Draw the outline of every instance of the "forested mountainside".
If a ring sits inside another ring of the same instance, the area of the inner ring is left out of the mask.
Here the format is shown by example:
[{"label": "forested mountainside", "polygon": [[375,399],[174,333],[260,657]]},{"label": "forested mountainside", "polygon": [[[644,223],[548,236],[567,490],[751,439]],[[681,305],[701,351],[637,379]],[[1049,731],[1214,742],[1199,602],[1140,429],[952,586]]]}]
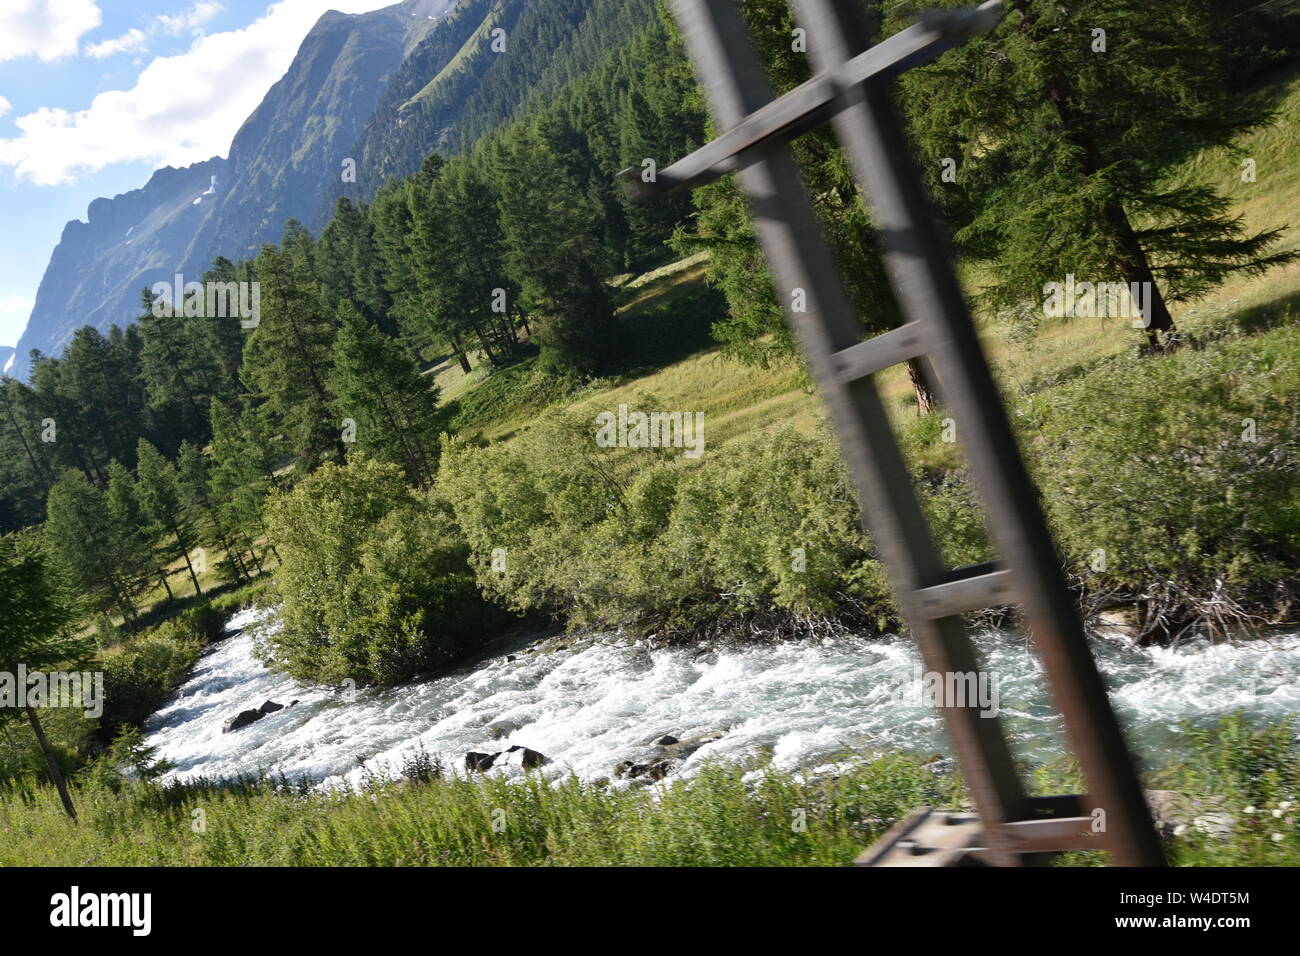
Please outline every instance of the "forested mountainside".
[{"label": "forested mountainside", "polygon": [[[161,170],[143,189],[93,204],[89,223],[71,222],[53,255],[9,375],[25,379],[30,374],[30,350],[58,356],[77,327],[88,324],[102,331],[134,320],[141,289],[181,272],[191,278],[202,274],[216,257],[250,258],[262,243],[278,239],[287,220],[298,220],[315,233],[331,218],[337,198],[370,199],[385,182],[414,173],[430,151],[458,152],[532,104],[555,96],[660,17],[654,5],[640,0],[409,0],[363,16],[327,12],[305,39],[290,69],[235,135],[228,159],[216,158],[183,170]],[[346,160],[354,162],[355,177],[343,174]]]},{"label": "forested mountainside", "polygon": [[398,70],[352,152],[362,171],[355,184],[340,184],[328,200],[343,194],[353,199],[369,199],[384,182],[413,174],[431,150],[455,153],[532,104],[551,98],[565,85],[583,74],[659,16],[654,4],[644,0],[549,0],[545,4],[523,0],[462,0],[439,29],[424,40]]},{"label": "forested mountainside", "polygon": [[327,12],[306,36],[290,68],[236,134],[227,159],[217,157],[183,169],[161,168],[142,189],[91,203],[86,221],[69,222],[43,278],[10,375],[25,379],[30,371],[30,350],[59,355],[77,328],[88,324],[102,331],[134,320],[142,288],[181,272],[197,278],[218,254],[241,258],[253,254],[262,242],[277,239],[287,218],[311,219],[321,194],[365,124],[389,80],[413,46],[436,26],[456,0],[408,0],[362,16]]}]

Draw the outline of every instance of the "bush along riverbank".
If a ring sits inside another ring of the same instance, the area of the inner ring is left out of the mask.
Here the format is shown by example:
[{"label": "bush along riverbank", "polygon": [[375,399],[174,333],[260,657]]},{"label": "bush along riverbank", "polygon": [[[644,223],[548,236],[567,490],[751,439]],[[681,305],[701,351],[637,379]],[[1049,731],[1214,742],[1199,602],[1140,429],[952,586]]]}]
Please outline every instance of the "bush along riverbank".
[{"label": "bush along riverbank", "polygon": [[[426,495],[408,489],[398,468],[355,457],[344,466],[329,466],[272,500],[269,523],[284,565],[276,573],[286,615],[268,650],[278,665],[303,680],[393,683],[471,652],[503,625],[503,611],[588,628],[620,628],[666,640],[799,636],[839,627],[882,633],[901,625],[872,543],[858,526],[857,507],[833,439],[823,428],[808,434],[787,423],[726,443],[695,460],[674,449],[601,448],[591,414],[556,408],[515,438],[488,446],[445,438],[438,480]],[[1158,358],[1114,355],[1074,370],[1057,382],[1011,393],[1014,419],[1065,563],[1086,611],[1128,606],[1137,636],[1155,639],[1283,624],[1290,618],[1300,559],[1300,410],[1300,329],[1290,324],[1248,333],[1227,333]],[[976,500],[941,411],[904,426],[919,492],[944,559],[956,567],[994,558]]]},{"label": "bush along riverbank", "polygon": [[[90,713],[95,707],[38,707],[39,717],[62,773],[82,779],[128,768],[145,719],[161,707],[189,675],[203,650],[223,635],[225,626],[236,611],[266,597],[269,578],[189,605],[156,623],[126,635],[107,621],[72,642],[81,657],[68,660],[68,669],[102,674],[102,695],[98,715]],[[48,776],[44,756],[32,735],[0,732],[0,785],[22,786]]]}]

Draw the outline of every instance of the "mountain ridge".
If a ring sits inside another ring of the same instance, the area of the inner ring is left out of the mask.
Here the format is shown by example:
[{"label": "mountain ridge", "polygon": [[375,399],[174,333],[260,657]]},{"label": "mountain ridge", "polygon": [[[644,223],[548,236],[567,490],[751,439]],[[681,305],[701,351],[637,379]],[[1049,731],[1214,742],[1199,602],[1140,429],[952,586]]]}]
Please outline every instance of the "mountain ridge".
[{"label": "mountain ridge", "polygon": [[182,168],[160,167],[141,188],[90,202],[85,220],[68,221],[50,258],[8,375],[25,379],[31,367],[30,351],[57,356],[78,327],[89,324],[104,332],[113,324],[126,326],[138,315],[140,290],[179,273],[196,280],[219,254],[235,259],[254,254],[263,242],[278,241],[285,221],[297,217],[311,226],[322,225],[318,199],[362,132],[390,79],[410,52],[434,30],[459,0],[407,0],[363,15],[330,10],[323,14],[304,38],[288,70],[270,89],[234,136],[226,158],[216,157]]}]

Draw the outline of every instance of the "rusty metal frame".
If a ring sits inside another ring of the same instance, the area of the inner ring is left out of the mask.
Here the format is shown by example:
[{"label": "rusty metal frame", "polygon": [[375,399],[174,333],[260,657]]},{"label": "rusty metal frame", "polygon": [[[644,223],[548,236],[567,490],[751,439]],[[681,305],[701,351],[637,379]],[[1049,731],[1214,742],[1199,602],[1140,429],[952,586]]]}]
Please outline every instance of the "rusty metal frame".
[{"label": "rusty metal frame", "polygon": [[[645,199],[676,188],[692,188],[734,171],[748,201],[776,288],[829,411],[861,503],[862,518],[884,562],[928,671],[946,673],[980,670],[961,612],[1019,603],[1090,792],[1085,798],[1028,798],[997,718],[982,717],[974,703],[946,702],[941,711],[979,818],[983,861],[1016,866],[1042,851],[1074,848],[1082,821],[1105,820],[1095,843],[1123,865],[1164,865],[1161,845],[1038,502],[957,280],[947,243],[934,216],[890,94],[889,79],[993,28],[1001,17],[1000,0],[967,9],[936,12],[873,48],[859,7],[851,0],[793,0],[798,21],[806,30],[815,77],[777,100],[734,0],[672,0],[675,14],[722,136],[644,182],[633,169],[619,175],[631,192]],[[872,375],[916,357],[931,368],[981,494],[1001,560],[995,564],[953,571],[942,564]],[[900,328],[862,343],[859,323],[797,168],[789,139],[829,120],[854,170],[881,236],[888,273],[906,322]],[[805,311],[792,311],[795,290],[802,290]]]}]

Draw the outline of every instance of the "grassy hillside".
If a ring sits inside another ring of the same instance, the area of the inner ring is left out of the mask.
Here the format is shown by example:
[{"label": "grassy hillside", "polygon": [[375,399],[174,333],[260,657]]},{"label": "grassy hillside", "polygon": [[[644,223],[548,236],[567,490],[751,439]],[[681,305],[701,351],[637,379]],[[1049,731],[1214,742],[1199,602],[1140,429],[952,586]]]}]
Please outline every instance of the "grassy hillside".
[{"label": "grassy hillside", "polygon": [[[705,348],[660,369],[595,385],[574,398],[525,400],[515,407],[469,399],[476,390],[505,391],[500,383],[464,376],[454,362],[447,361],[436,373],[444,399],[475,408],[459,424],[490,441],[512,435],[544,406],[560,401],[582,411],[613,408],[643,392],[660,400],[662,407],[706,411],[710,442],[722,442],[755,429],[790,423],[806,432],[823,412],[799,363],[758,369],[724,357],[716,348]],[[1276,121],[1244,137],[1242,154],[1256,160],[1257,180],[1243,183],[1241,158],[1218,149],[1197,155],[1171,178],[1208,182],[1232,200],[1248,231],[1285,228],[1282,250],[1300,247],[1300,119],[1300,72],[1289,70],[1252,95],[1276,104]],[[988,315],[975,316],[987,353],[1010,402],[1087,373],[1109,357],[1137,351],[1140,341],[1123,320],[1099,318],[1046,322],[1031,330],[1003,323]],[[1258,277],[1239,276],[1200,301],[1179,307],[1174,314],[1179,326],[1196,338],[1213,338],[1235,329],[1247,331],[1295,320],[1300,296],[1300,262]],[[665,308],[700,297],[704,271],[698,256],[624,283],[620,315],[626,327],[655,338],[654,325],[665,320]],[[899,365],[877,376],[880,388],[900,429],[916,428],[915,404],[905,370]],[[965,263],[960,271],[969,294],[978,293],[983,269]],[[525,367],[504,373],[512,383],[527,377]]]},{"label": "grassy hillside", "polygon": [[[491,375],[481,365],[467,377],[449,362],[435,371],[458,443],[441,485],[470,544],[481,587],[516,609],[537,609],[590,624],[715,630],[723,618],[780,611],[798,619],[836,613],[886,628],[898,625],[872,545],[855,528],[842,476],[826,454],[825,411],[796,359],[758,368],[733,360],[707,341],[707,328],[722,309],[697,258],[616,282],[622,336],[632,359],[626,371],[570,391],[534,372],[532,359]],[[1123,319],[1083,318],[1059,321],[975,315],[1067,568],[1091,608],[1135,603],[1145,633],[1172,635],[1194,626],[1232,627],[1289,621],[1300,542],[1296,435],[1300,386],[1300,263],[1251,277],[1242,275],[1175,313],[1185,344],[1167,355],[1143,356],[1141,336]],[[945,433],[943,408],[918,417],[911,385],[901,365],[878,375],[878,384],[915,476],[940,549],[955,566],[994,558],[964,467],[962,447]],[[1261,171],[1254,182],[1226,184],[1239,173],[1239,157],[1220,151],[1195,156],[1171,178],[1220,176],[1250,228],[1284,228],[1285,248],[1300,242],[1300,177],[1282,165],[1297,150],[1300,80],[1293,70],[1275,77],[1266,93],[1279,109],[1276,121],[1250,135],[1242,145]],[[596,415],[621,407],[703,414],[706,452],[699,460],[629,449],[595,449]],[[788,552],[815,542],[822,565],[814,573],[790,575]],[[488,569],[487,551],[508,544],[517,562],[505,577]],[[962,279],[973,300],[986,273],[979,263],[962,263]],[[582,503],[554,504],[579,486],[588,489]]]}]

